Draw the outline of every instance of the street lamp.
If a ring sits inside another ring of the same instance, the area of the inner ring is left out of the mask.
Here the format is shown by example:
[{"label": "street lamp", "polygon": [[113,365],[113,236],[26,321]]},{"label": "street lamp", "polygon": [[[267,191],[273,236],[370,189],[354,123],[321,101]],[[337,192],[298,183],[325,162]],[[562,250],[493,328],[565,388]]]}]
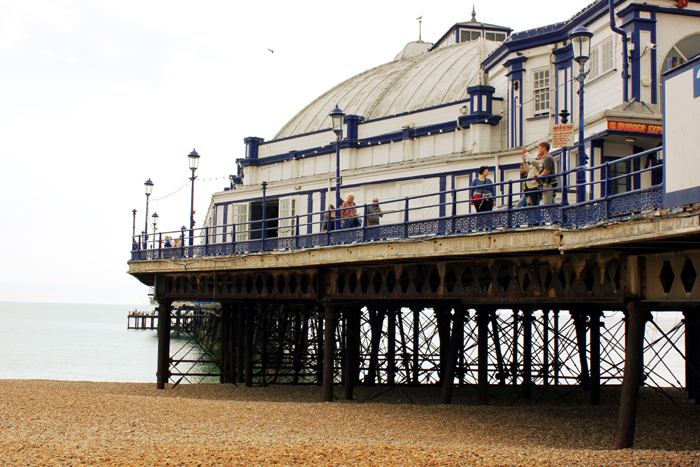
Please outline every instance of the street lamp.
[{"label": "street lamp", "polygon": [[190,179],[192,184],[191,199],[190,227],[189,241],[189,245],[192,246],[193,244],[194,214],[194,182],[196,178],[195,173],[198,167],[200,157],[194,148],[193,151],[188,155],[189,163],[189,167],[192,172],[192,176]]},{"label": "street lamp", "polygon": [[132,232],[132,248],[133,250],[137,250],[138,243],[135,237],[135,220],[137,211],[138,210],[134,209],[132,211],[133,215]]},{"label": "street lamp", "polygon": [[[329,114],[332,120],[332,128],[337,137],[336,146],[336,221],[340,220],[340,209],[341,203],[340,190],[340,186],[342,183],[340,176],[340,142],[342,138],[343,128],[343,122],[345,114],[337,105],[334,110]],[[329,224],[332,219],[328,219]]]},{"label": "street lamp", "polygon": [[572,44],[574,59],[579,65],[579,75],[573,78],[579,82],[579,128],[578,151],[578,163],[579,167],[576,178],[577,188],[577,203],[585,201],[585,183],[586,179],[583,167],[588,163],[588,158],[585,153],[584,136],[584,81],[589,72],[585,72],[585,64],[589,59],[592,33],[587,29],[579,25],[568,34]]},{"label": "street lamp", "polygon": [[145,192],[147,199],[146,203],[145,220],[144,238],[143,241],[144,247],[147,248],[147,243],[148,235],[147,237],[148,227],[148,220],[149,198],[153,189],[153,183],[149,178],[144,184],[145,188]]},{"label": "street lamp", "polygon": [[153,233],[153,247],[155,250],[155,244],[157,225],[159,216],[155,211],[154,214],[150,217],[152,217]]}]

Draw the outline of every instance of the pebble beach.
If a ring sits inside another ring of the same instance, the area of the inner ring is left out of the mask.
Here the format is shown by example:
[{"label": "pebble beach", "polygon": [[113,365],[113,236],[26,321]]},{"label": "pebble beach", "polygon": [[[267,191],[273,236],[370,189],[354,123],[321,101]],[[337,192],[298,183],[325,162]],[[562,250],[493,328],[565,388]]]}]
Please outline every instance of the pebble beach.
[{"label": "pebble beach", "polygon": [[321,388],[316,386],[272,386],[256,388],[214,384],[185,385],[158,391],[155,384],[78,382],[33,380],[0,380],[0,465],[17,466],[181,466],[322,465],[393,466],[397,465],[436,466],[589,466],[675,466],[700,465],[700,409],[679,389],[665,394],[646,388],[641,393],[634,449],[613,451],[620,388],[604,388],[601,406],[589,406],[585,391],[565,388],[536,388],[531,399],[522,399],[513,388],[491,388],[489,407],[477,406],[472,388],[455,388],[452,405],[440,405],[440,388],[356,388],[354,401],[342,401],[342,387],[336,388],[336,403],[320,403]]}]

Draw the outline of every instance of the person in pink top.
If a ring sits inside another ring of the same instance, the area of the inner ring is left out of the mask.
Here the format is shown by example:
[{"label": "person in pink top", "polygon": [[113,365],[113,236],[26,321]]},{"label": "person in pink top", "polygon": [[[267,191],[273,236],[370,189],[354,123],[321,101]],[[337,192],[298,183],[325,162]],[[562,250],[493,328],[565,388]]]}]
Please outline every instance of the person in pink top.
[{"label": "person in pink top", "polygon": [[357,216],[356,204],[354,202],[355,197],[353,193],[349,193],[346,200],[340,207],[341,211],[341,226],[345,229],[357,227],[361,226],[360,220]]}]

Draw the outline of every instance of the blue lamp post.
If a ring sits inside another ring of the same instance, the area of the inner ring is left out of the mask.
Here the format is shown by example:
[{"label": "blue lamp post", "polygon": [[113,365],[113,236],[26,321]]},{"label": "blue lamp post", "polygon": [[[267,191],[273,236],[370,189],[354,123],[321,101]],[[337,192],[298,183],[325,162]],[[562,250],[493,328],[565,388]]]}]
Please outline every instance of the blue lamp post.
[{"label": "blue lamp post", "polygon": [[[569,178],[568,174],[563,177],[561,189],[562,199],[561,204],[564,206],[568,205],[568,196]],[[562,148],[561,161],[561,170],[563,173],[567,171],[569,166],[568,147]],[[567,124],[570,113],[565,109],[560,111],[559,115],[562,124]]]},{"label": "blue lamp post", "polygon": [[194,182],[196,178],[195,173],[198,167],[200,157],[194,148],[193,151],[188,155],[189,163],[189,167],[192,172],[192,177],[190,178],[192,186],[191,191],[191,200],[190,221],[189,244],[191,246],[193,245],[193,241],[194,215]]},{"label": "blue lamp post", "polygon": [[574,59],[579,65],[579,75],[573,78],[579,82],[579,127],[578,150],[578,163],[579,167],[576,178],[577,188],[577,203],[585,201],[585,188],[586,177],[583,168],[588,163],[588,158],[585,153],[584,136],[584,81],[589,72],[585,71],[585,64],[589,59],[592,33],[587,29],[579,25],[568,34],[572,44]]},{"label": "blue lamp post", "polygon": [[153,233],[153,248],[155,249],[156,234],[157,226],[159,218],[158,214],[155,211],[154,214],[150,217],[152,217]]},{"label": "blue lamp post", "polygon": [[[340,175],[340,142],[342,138],[343,130],[343,122],[345,114],[337,105],[334,110],[329,114],[332,120],[332,128],[337,137],[336,146],[336,221],[340,220],[340,208],[341,204],[340,189],[342,182]],[[329,223],[332,219],[328,219]]]},{"label": "blue lamp post", "polygon": [[145,192],[147,199],[146,203],[145,220],[144,238],[143,241],[144,248],[147,248],[147,244],[148,236],[147,237],[148,229],[148,218],[149,202],[149,198],[152,192],[154,183],[149,178],[144,184],[145,188]]},{"label": "blue lamp post", "polygon": [[261,224],[262,226],[261,237],[263,244],[263,250],[265,245],[265,240],[267,239],[266,224],[267,223],[266,216],[266,211],[267,207],[266,202],[266,195],[267,181],[262,181],[261,185],[262,187],[262,220]]}]

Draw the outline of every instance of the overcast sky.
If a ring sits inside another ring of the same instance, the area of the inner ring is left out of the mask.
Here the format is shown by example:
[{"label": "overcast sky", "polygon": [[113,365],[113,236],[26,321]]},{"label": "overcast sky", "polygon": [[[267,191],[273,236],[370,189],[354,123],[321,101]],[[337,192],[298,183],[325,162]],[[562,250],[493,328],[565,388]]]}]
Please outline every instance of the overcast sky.
[{"label": "overcast sky", "polygon": [[[0,301],[26,301],[147,305],[147,288],[127,274],[133,209],[137,209],[137,232],[143,230],[145,207],[143,184],[149,177],[154,183],[151,206],[160,216],[159,230],[174,230],[189,223],[188,153],[195,147],[201,156],[195,192],[196,219],[200,225],[213,193],[228,185],[228,175],[235,172],[235,159],[244,156],[243,138],[251,135],[271,139],[284,124],[315,98],[348,77],[392,60],[405,44],[418,38],[418,16],[423,15],[422,39],[433,43],[455,23],[471,20],[472,3],[449,0],[439,2],[411,1],[275,1],[245,2],[223,1],[61,1],[3,0],[0,4],[0,134],[3,168],[0,195],[2,204]],[[475,3],[478,21],[506,26],[519,31],[567,20],[589,4],[589,0],[545,1],[501,0]]]}]

